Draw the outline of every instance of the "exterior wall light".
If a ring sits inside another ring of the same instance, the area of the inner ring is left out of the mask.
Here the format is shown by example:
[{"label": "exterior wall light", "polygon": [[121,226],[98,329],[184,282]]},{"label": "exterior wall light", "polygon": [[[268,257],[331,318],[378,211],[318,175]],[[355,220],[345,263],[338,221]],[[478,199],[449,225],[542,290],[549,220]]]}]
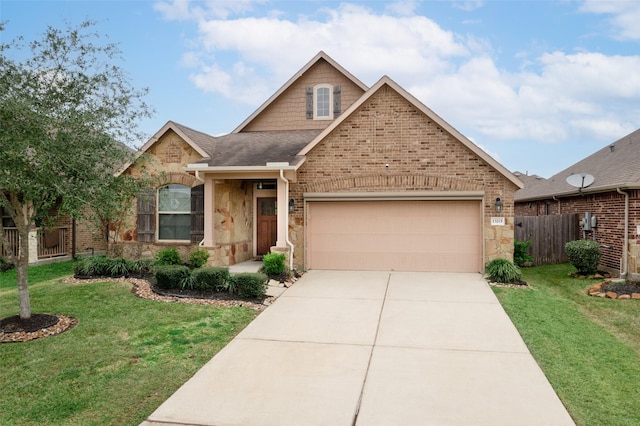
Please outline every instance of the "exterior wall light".
[{"label": "exterior wall light", "polygon": [[289,213],[293,213],[295,210],[295,201],[292,197],[289,201],[288,205]]},{"label": "exterior wall light", "polygon": [[501,213],[503,208],[503,203],[500,197],[497,197],[495,201],[495,209],[496,213]]}]

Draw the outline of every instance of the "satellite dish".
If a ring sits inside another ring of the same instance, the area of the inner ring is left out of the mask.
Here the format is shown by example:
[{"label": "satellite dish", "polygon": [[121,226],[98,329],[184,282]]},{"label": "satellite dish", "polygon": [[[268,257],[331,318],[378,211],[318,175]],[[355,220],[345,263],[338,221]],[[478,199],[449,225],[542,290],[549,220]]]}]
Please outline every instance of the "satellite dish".
[{"label": "satellite dish", "polygon": [[567,177],[566,180],[567,183],[572,186],[580,189],[580,190],[589,186],[594,183],[595,179],[592,175],[584,173],[579,174],[572,174]]}]

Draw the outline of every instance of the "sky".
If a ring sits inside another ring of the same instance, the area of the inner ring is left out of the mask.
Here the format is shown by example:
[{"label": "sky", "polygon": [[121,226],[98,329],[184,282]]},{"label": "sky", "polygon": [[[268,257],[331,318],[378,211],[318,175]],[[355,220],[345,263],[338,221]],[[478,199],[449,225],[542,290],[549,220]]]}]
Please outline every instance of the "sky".
[{"label": "sky", "polygon": [[150,137],[170,120],[212,135],[228,134],[322,49],[367,86],[371,86],[386,74],[508,169],[548,177],[639,128],[640,124],[640,1],[551,0],[525,1],[472,0],[443,1],[187,0],[0,0],[0,21],[7,25],[0,35],[4,43],[21,34],[27,40],[38,39],[49,25],[60,29],[89,19],[98,21],[94,29],[119,45],[124,59],[122,65],[135,87],[147,87],[151,91],[145,100],[156,110],[153,118],[140,122],[140,128]]}]

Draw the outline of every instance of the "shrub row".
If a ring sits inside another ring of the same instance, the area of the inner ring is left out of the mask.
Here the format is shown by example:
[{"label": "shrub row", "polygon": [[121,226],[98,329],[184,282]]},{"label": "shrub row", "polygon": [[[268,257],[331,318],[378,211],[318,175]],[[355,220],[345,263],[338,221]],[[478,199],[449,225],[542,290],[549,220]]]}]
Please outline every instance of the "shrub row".
[{"label": "shrub row", "polygon": [[150,259],[143,259],[132,261],[122,258],[109,258],[105,256],[95,256],[91,257],[86,257],[79,260],[74,264],[74,276],[85,277],[93,276],[100,277],[147,276],[153,274],[153,261]]},{"label": "shrub row", "polygon": [[[155,265],[185,265],[177,249],[173,248],[168,248],[159,251],[156,255]],[[189,261],[188,265],[192,268],[199,268],[205,265],[210,255],[208,251],[203,249],[199,249],[189,253]]]},{"label": "shrub row", "polygon": [[157,287],[161,289],[186,289],[199,291],[226,292],[248,298],[256,298],[265,296],[268,276],[258,273],[242,273],[231,276],[227,267],[209,267],[192,270],[186,266],[180,265],[165,265],[156,267],[155,278]]}]

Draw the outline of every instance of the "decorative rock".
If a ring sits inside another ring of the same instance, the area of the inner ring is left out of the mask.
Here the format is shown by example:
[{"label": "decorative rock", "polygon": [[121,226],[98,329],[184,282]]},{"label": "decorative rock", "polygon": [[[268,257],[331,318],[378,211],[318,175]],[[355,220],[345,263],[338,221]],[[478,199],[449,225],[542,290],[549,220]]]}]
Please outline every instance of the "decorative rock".
[{"label": "decorative rock", "polygon": [[632,299],[640,299],[640,293],[632,293],[631,296]]},{"label": "decorative rock", "polygon": [[631,296],[627,294],[623,294],[619,296],[618,299],[631,299]]},{"label": "decorative rock", "polygon": [[617,293],[610,291],[608,292],[606,292],[606,297],[612,299],[616,299],[618,297]]},{"label": "decorative rock", "polygon": [[603,279],[604,277],[604,276],[598,273],[594,275],[593,278],[596,279]]},{"label": "decorative rock", "polygon": [[605,298],[607,295],[604,293],[597,293],[596,296],[603,298]]},{"label": "decorative rock", "polygon": [[269,286],[273,286],[278,287],[280,286],[280,282],[276,280],[272,279],[270,279],[268,283]]}]

